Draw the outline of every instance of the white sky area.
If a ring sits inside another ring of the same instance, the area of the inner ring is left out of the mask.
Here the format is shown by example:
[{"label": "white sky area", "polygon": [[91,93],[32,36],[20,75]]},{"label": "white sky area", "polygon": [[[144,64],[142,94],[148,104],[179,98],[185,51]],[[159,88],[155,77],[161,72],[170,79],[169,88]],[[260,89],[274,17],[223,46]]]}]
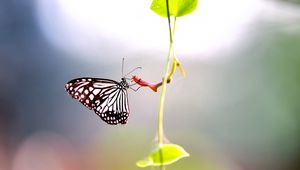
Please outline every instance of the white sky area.
[{"label": "white sky area", "polygon": [[[120,0],[115,1],[93,0],[54,0],[50,1],[46,0],[38,0],[36,4],[37,14],[41,29],[51,44],[66,51],[75,54],[70,56],[89,57],[96,57],[101,54],[103,48],[112,48],[111,52],[113,56],[118,54],[117,52],[119,47],[126,49],[128,54],[121,54],[131,58],[132,53],[144,51],[165,51],[167,54],[169,39],[167,19],[158,16],[150,10],[151,0],[132,0],[128,1]],[[176,52],[181,54],[185,57],[192,57],[198,54],[204,58],[217,51],[228,48],[238,43],[245,37],[241,36],[250,29],[254,20],[258,18],[261,13],[266,13],[266,2],[262,0],[200,0],[197,9],[192,14],[178,18],[177,23],[175,39],[176,46]]]}]

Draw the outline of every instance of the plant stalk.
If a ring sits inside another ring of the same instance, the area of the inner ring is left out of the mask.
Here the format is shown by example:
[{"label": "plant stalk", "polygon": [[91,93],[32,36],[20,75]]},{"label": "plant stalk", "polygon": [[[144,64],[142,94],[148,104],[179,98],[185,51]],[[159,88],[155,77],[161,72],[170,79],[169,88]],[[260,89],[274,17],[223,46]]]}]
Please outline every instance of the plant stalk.
[{"label": "plant stalk", "polygon": [[163,144],[164,133],[163,132],[163,115],[165,98],[166,90],[167,78],[170,64],[170,60],[171,56],[173,53],[173,37],[172,32],[170,15],[169,8],[169,0],[166,0],[167,11],[168,19],[169,32],[170,38],[170,42],[167,59],[165,67],[165,71],[162,86],[162,90],[160,98],[160,103],[158,115],[158,144],[161,145]]},{"label": "plant stalk", "polygon": [[166,86],[167,82],[168,72],[170,65],[170,60],[173,48],[173,43],[170,43],[170,45],[167,60],[165,68],[165,72],[162,85],[162,90],[160,98],[160,104],[158,116],[158,144],[161,145],[163,144],[164,133],[163,132],[163,116],[164,106],[166,91]]},{"label": "plant stalk", "polygon": [[[165,67],[165,71],[162,86],[162,90],[160,98],[160,103],[158,115],[158,143],[159,147],[163,145],[164,144],[164,140],[163,121],[163,115],[165,99],[166,92],[167,76],[168,78],[170,63],[171,55],[174,55],[173,42],[173,34],[171,24],[170,14],[169,7],[169,0],[166,0],[167,13],[168,19],[168,25],[170,38],[170,42],[167,59]],[[160,169],[161,170],[165,170],[165,166],[161,164]],[[162,152],[161,154],[161,158],[163,158]],[[175,29],[175,24],[174,27]]]}]

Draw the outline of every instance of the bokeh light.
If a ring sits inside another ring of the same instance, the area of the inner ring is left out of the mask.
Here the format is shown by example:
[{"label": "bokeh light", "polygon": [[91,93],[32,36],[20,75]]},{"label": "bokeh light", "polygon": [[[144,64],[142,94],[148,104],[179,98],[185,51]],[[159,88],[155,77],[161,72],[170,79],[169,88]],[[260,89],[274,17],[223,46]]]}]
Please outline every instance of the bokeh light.
[{"label": "bokeh light", "polygon": [[[112,1],[104,2],[96,0],[80,1],[73,1],[71,4],[69,0],[55,1],[49,1],[43,0],[37,2],[37,15],[42,29],[46,36],[51,42],[67,51],[74,51],[76,49],[85,56],[91,56],[98,58],[102,56],[99,48],[107,46],[105,39],[115,40],[121,46],[111,47],[108,48],[124,48],[129,51],[158,49],[156,50],[166,50],[168,43],[168,35],[165,21],[159,17],[153,17],[153,13],[149,10],[143,10],[151,4],[143,1],[135,0],[130,2],[124,1]],[[178,51],[186,57],[192,57],[196,54],[203,54],[196,59],[202,59],[215,51],[223,50],[230,47],[234,44],[238,43],[247,31],[251,31],[253,22],[263,10],[262,8],[267,5],[259,0],[248,0],[244,1],[232,0],[226,1],[208,0],[204,0],[199,2],[198,10],[186,17],[178,18],[178,27],[176,30],[176,36]]]}]

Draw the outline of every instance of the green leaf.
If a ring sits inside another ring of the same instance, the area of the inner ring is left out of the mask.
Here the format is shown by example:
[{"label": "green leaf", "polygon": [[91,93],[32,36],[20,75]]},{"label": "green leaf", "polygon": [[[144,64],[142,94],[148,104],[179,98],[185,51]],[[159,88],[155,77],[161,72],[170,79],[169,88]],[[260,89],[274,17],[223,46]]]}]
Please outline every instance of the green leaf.
[{"label": "green leaf", "polygon": [[[196,9],[198,1],[199,0],[169,0],[169,6],[170,16],[173,16],[178,17],[186,15],[192,12]],[[164,17],[167,17],[167,13],[166,0],[153,0],[153,1],[150,8],[153,11],[157,14]]]},{"label": "green leaf", "polygon": [[167,165],[171,164],[184,157],[188,157],[189,155],[181,146],[174,144],[164,144],[155,149],[155,151],[153,152],[145,159],[137,162],[136,164],[138,167],[157,166],[163,165]]}]

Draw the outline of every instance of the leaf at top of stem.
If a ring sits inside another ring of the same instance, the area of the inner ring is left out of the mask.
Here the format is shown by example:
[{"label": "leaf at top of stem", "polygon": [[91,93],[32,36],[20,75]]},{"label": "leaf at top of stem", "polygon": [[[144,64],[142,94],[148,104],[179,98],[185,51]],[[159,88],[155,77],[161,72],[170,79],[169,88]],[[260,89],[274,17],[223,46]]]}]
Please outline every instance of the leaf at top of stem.
[{"label": "leaf at top of stem", "polygon": [[[169,8],[170,16],[178,17],[186,15],[192,12],[196,9],[198,2],[198,0],[168,0],[169,2]],[[153,0],[150,8],[153,11],[157,14],[163,17],[167,17],[167,9],[166,0]]]},{"label": "leaf at top of stem", "polygon": [[174,144],[164,144],[159,146],[145,159],[137,162],[136,165],[140,167],[154,166],[167,165],[171,164],[184,157],[188,157],[189,155],[181,146]]}]

